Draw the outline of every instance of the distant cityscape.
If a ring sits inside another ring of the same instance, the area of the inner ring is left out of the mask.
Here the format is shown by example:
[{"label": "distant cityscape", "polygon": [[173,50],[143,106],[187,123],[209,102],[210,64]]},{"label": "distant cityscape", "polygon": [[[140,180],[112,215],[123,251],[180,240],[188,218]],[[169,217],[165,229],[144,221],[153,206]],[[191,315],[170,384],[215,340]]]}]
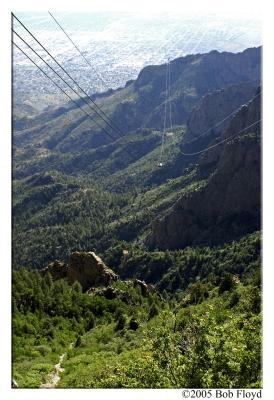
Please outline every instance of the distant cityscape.
[{"label": "distant cityscape", "polygon": [[[259,20],[249,19],[238,19],[212,15],[204,16],[189,16],[170,14],[157,14],[153,15],[122,13],[94,13],[86,14],[56,13],[57,18],[91,64],[88,66],[69,40],[55,23],[48,13],[17,13],[18,17],[31,29],[43,44],[71,74],[89,94],[106,91],[110,88],[115,89],[125,85],[128,80],[135,79],[142,68],[147,65],[165,63],[168,59],[172,59],[189,54],[208,52],[212,50],[235,52],[241,51],[248,47],[261,46],[261,28]],[[14,103],[16,107],[22,104],[29,105],[40,111],[48,106],[64,103],[68,100],[51,82],[16,49],[14,49],[13,62],[13,75]],[[25,51],[50,75],[50,69],[46,66],[29,50]],[[26,39],[30,39],[27,33],[15,21],[14,29]],[[33,40],[33,47],[44,57],[45,53]],[[16,43],[26,49],[19,39],[15,38]]]}]

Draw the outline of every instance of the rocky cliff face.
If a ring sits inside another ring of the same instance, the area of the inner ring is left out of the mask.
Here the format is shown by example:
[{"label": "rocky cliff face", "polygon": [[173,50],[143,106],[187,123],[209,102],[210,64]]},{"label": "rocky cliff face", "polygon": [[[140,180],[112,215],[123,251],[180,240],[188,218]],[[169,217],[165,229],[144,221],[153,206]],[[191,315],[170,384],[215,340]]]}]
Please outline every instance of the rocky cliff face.
[{"label": "rocky cliff face", "polygon": [[[173,110],[173,119],[174,124],[180,124],[185,123],[193,107],[202,96],[213,91],[225,88],[235,84],[246,83],[257,85],[260,79],[260,70],[261,66],[260,55],[260,48],[252,48],[236,54],[225,52],[212,51],[207,54],[202,54],[190,55],[173,60],[170,64],[171,74],[171,98]],[[145,102],[145,126],[160,129],[162,120],[163,107],[161,107],[165,100],[165,83],[166,65],[150,66],[144,68],[140,73],[137,79],[133,84],[135,90],[138,94],[138,99],[135,106],[140,107]],[[146,116],[149,109],[151,114]]]},{"label": "rocky cliff face", "polygon": [[152,234],[148,240],[148,246],[162,248],[178,248],[198,244],[214,244],[236,238],[246,233],[260,229],[260,199],[261,195],[260,186],[260,166],[261,162],[260,153],[260,123],[242,132],[239,136],[233,137],[238,132],[256,121],[260,118],[260,98],[258,97],[239,111],[223,134],[223,138],[232,136],[232,139],[204,154],[199,161],[200,168],[204,169],[213,164],[217,166],[208,181],[207,185],[182,197],[174,206],[171,212],[164,218],[155,222]]},{"label": "rocky cliff face", "polygon": [[71,284],[77,281],[81,284],[84,291],[92,287],[101,286],[107,286],[113,281],[117,280],[118,276],[110,269],[104,264],[100,257],[99,257],[93,252],[73,252],[70,257],[68,267],[68,280]]},{"label": "rocky cliff face", "polygon": [[[227,128],[234,115],[232,113],[231,117],[227,118],[226,117],[243,104],[245,104],[254,95],[256,88],[252,85],[245,83],[246,84],[235,85],[206,94],[193,109],[187,123],[187,130],[183,140],[186,141],[192,140],[206,132],[213,137],[220,135],[223,130]],[[215,127],[211,129],[211,131],[209,127]],[[220,123],[223,119],[224,121]]]}]

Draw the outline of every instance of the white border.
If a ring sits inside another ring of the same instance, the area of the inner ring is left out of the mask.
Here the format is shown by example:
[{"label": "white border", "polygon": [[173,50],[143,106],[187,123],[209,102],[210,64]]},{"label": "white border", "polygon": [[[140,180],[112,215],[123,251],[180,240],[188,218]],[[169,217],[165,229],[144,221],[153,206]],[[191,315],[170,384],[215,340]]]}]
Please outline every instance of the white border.
[{"label": "white border", "polygon": [[75,1],[67,0],[58,0],[60,1],[48,0],[46,3],[33,0],[26,0],[23,2],[19,0],[13,0],[6,4],[6,8],[15,11],[44,11],[50,9],[57,11],[117,11],[150,13],[165,12],[200,13],[224,13],[234,15],[241,15],[241,17],[250,15],[257,16],[261,15],[262,3],[256,0],[231,0],[228,2],[217,0],[193,0],[189,1],[177,0],[140,0],[136,1],[122,0],[81,0]]},{"label": "white border", "polygon": [[1,21],[0,25],[1,61],[0,85],[1,89],[1,140],[0,144],[1,196],[0,216],[1,226],[1,288],[0,292],[1,298],[0,373],[1,382],[0,391],[1,399],[43,399],[49,396],[59,398],[64,396],[68,399],[75,399],[76,395],[84,399],[100,399],[105,397],[123,399],[129,396],[133,399],[144,397],[163,399],[181,398],[181,390],[83,390],[79,389],[54,390],[49,393],[45,390],[20,390],[10,389],[11,367],[10,316],[10,297],[11,287],[10,276],[11,216],[10,212],[11,200],[11,155],[10,150],[11,136],[10,132],[11,110],[11,96],[10,85],[11,79],[10,50],[10,11],[27,11],[64,10],[68,11],[103,10],[153,12],[172,11],[226,13],[243,16],[250,14],[260,16],[263,11],[264,27],[263,31],[264,57],[263,69],[264,83],[264,157],[263,161],[264,181],[264,205],[263,209],[264,245],[264,394],[263,399],[271,399],[273,376],[273,331],[272,316],[273,312],[271,295],[273,291],[274,282],[273,247],[273,231],[274,227],[273,214],[274,199],[273,192],[273,141],[272,124],[274,87],[273,86],[274,63],[273,48],[273,13],[268,1],[248,0],[232,0],[228,2],[212,0],[168,1],[160,0],[140,0],[136,2],[128,0],[96,0],[92,1],[84,0],[75,2],[50,0],[46,1],[46,8],[44,2],[22,1],[1,2]]}]

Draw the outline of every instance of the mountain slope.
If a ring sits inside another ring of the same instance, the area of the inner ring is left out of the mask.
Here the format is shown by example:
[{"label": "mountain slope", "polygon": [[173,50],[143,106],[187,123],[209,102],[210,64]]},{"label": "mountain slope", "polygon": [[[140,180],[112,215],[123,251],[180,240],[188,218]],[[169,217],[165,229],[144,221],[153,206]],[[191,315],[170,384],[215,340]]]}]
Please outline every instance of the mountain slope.
[{"label": "mountain slope", "polygon": [[[234,115],[233,112],[243,104],[245,104],[255,94],[256,88],[250,84],[245,83],[238,85],[233,85],[223,89],[211,92],[203,97],[193,109],[187,122],[187,131],[184,140],[187,142],[198,137],[206,132],[210,133],[212,136],[217,135],[226,128]],[[231,114],[228,118],[227,116]]]},{"label": "mountain slope", "polygon": [[[100,132],[72,105],[34,115],[28,119],[15,121],[13,179],[13,358],[13,384],[17,387],[44,387],[62,370],[56,387],[73,388],[126,388],[237,387],[256,388],[261,386],[261,339],[260,166],[260,129],[261,109],[260,88],[254,93],[260,70],[260,49],[249,49],[238,54],[212,52],[208,54],[189,56],[171,62],[172,73],[171,118],[174,124],[172,129],[163,130],[166,65],[144,68],[136,81],[129,82],[125,88],[98,96],[98,101],[123,127],[126,137],[111,140]],[[224,118],[217,128],[208,129]],[[194,137],[207,130],[206,136]]]},{"label": "mountain slope", "polygon": [[[239,54],[212,52],[208,54],[188,56],[171,62],[173,80],[171,93],[177,93],[184,105],[193,111],[187,125],[176,125],[170,133],[152,128],[138,128],[127,133],[123,138],[110,142],[109,138],[102,138],[99,132],[91,131],[86,119],[77,108],[71,105],[32,117],[27,121],[17,121],[17,129],[14,133],[14,152],[13,165],[14,187],[14,225],[13,236],[15,265],[34,265],[40,268],[57,257],[64,258],[73,250],[92,250],[103,253],[120,240],[133,241],[143,246],[149,235],[154,246],[169,246],[160,240],[162,224],[151,234],[155,220],[168,218],[176,204],[183,195],[192,197],[193,193],[207,193],[208,180],[213,172],[218,170],[219,151],[211,151],[204,156],[185,157],[179,150],[194,152],[204,148],[221,135],[226,124],[222,125],[214,132],[185,144],[185,138],[198,127],[208,126],[238,105],[253,96],[255,83],[260,77],[260,49],[249,49]],[[166,100],[161,94],[165,88],[166,65],[148,67],[141,71],[137,80],[128,83],[126,87],[98,97],[97,101],[113,116],[125,102],[130,101],[130,107],[119,116],[133,121],[135,115],[143,122],[160,112],[159,106]],[[226,131],[241,128],[252,122],[260,110],[258,105],[245,119],[241,116],[245,108],[233,118]],[[232,156],[234,149],[226,150],[228,163],[240,163],[241,154],[257,145],[252,138],[249,143],[241,144],[242,150],[234,160]],[[179,108],[178,124],[185,120],[183,109]],[[176,121],[175,102],[172,94],[172,119]],[[207,73],[217,73],[210,81],[206,81]],[[47,183],[42,179],[50,174],[54,180]],[[184,246],[189,241],[183,241],[175,246]],[[225,239],[229,237],[223,228]],[[241,180],[249,179],[247,174]],[[253,229],[259,229],[256,222]],[[173,233],[180,236],[175,228]],[[196,104],[192,110],[192,101]],[[160,160],[163,167],[158,167]],[[40,187],[35,180],[40,180]]]},{"label": "mountain slope", "polygon": [[[171,61],[171,97],[173,112],[173,119],[174,125],[180,125],[185,123],[193,107],[202,96],[212,91],[245,82],[256,84],[260,81],[260,48],[253,48],[237,54],[213,51],[207,54],[200,54],[183,57]],[[124,88],[96,99],[98,105],[102,107],[106,113],[121,129],[124,134],[142,127],[157,129],[163,129],[163,113],[166,96],[166,65],[144,67],[137,79],[128,83]],[[56,109],[56,117],[52,111],[23,121],[15,121],[14,145],[24,146],[29,143],[41,145],[46,148],[56,149],[62,152],[82,150],[107,143],[111,140],[96,126],[74,106]],[[92,112],[83,102],[82,107],[87,111]],[[117,133],[111,132],[113,137],[118,138]],[[47,121],[42,127],[41,120]],[[106,123],[100,122],[104,128]],[[70,127],[70,121],[74,122]]]},{"label": "mountain slope", "polygon": [[[205,186],[182,197],[175,205],[169,215],[155,222],[152,234],[148,241],[149,246],[163,248],[178,248],[202,243],[211,244],[221,242],[251,232],[260,228],[260,181],[261,177],[260,166],[260,123],[244,129],[260,120],[260,98],[257,97],[235,115],[222,137],[231,139],[220,146],[208,151],[201,159],[199,166],[204,172],[207,168],[212,171],[212,165],[215,165],[213,172]],[[238,137],[234,135],[245,129]]]}]

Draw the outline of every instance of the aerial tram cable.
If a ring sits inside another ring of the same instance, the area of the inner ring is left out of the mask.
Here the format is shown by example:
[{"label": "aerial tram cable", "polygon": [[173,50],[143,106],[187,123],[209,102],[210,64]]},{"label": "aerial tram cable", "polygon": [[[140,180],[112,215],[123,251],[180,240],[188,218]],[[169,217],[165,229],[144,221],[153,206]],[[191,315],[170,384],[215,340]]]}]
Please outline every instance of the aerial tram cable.
[{"label": "aerial tram cable", "polygon": [[103,119],[106,124],[119,134],[120,137],[125,136],[125,135],[116,124],[112,121],[110,119],[102,109],[96,103],[88,94],[77,82],[66,70],[56,59],[41,43],[19,19],[12,13],[12,15],[23,27],[29,34],[43,49],[51,58],[65,73],[74,83],[85,95],[92,103],[96,109],[92,110],[97,113],[101,113],[103,115],[99,118]]},{"label": "aerial tram cable", "polygon": [[[166,76],[166,98],[165,102],[164,121],[164,128],[162,136],[162,143],[161,148],[160,161],[158,165],[159,168],[163,167],[162,157],[163,157],[164,138],[167,137],[171,136],[172,140],[172,143],[174,143],[174,134],[173,130],[172,113],[171,92],[171,65],[170,58],[169,58],[167,63]],[[169,124],[167,124],[168,116],[167,114],[169,114]],[[169,130],[168,132],[167,125],[169,125]],[[168,108],[167,106],[168,100],[169,101]]]},{"label": "aerial tram cable", "polygon": [[172,109],[171,104],[172,106],[171,99],[171,64],[169,60],[168,80],[168,89],[169,107],[169,111],[170,129],[171,133],[173,133],[172,113]]},{"label": "aerial tram cable", "polygon": [[[193,139],[187,142],[183,142],[183,146],[184,145],[188,144],[201,137],[205,136],[213,129],[219,126],[224,122],[231,117],[232,117],[237,114],[237,112],[244,106],[242,105],[238,107],[233,111],[226,116],[220,121],[219,121],[214,125],[209,128],[201,134],[197,136]],[[188,156],[201,154],[206,151],[213,147],[215,147],[220,144],[227,140],[226,138],[225,140],[211,146],[198,152],[192,153],[186,153],[182,152],[179,148],[179,152],[183,155]],[[171,66],[169,64],[169,81],[168,98],[170,99],[171,95],[170,84],[170,70]],[[171,109],[171,101],[169,101],[170,121],[170,125],[172,128]],[[261,93],[262,92],[259,93],[249,100],[249,102],[252,101],[262,94]],[[206,55],[206,54],[202,56],[203,59]],[[162,163],[161,166],[163,165]]]},{"label": "aerial tram cable", "polygon": [[[207,135],[211,130],[219,126],[224,122],[231,117],[235,116],[241,109],[244,105],[242,105],[238,107],[233,111],[226,116],[220,121],[219,121],[214,125],[205,130],[203,133],[195,137],[187,142],[184,142],[181,144],[186,145],[191,143],[195,140],[202,137]],[[254,100],[259,96],[261,95],[261,92],[259,92],[259,93],[250,99],[249,102],[253,101]]]},{"label": "aerial tram cable", "polygon": [[94,122],[102,129],[103,129],[106,134],[112,139],[114,140],[114,138],[106,131],[104,129],[95,119],[73,99],[66,91],[49,76],[33,59],[26,54],[24,50],[23,50],[12,40],[13,45],[17,47],[36,67],[61,91],[79,108]]},{"label": "aerial tram cable", "polygon": [[[72,97],[47,74],[43,69],[24,52],[16,43],[12,41],[13,45],[15,46],[29,59],[42,73],[62,92],[79,108],[94,122],[95,122],[92,116],[83,109]],[[94,172],[100,168],[100,166],[90,171],[93,172]],[[115,139],[111,137],[114,141]],[[115,141],[119,140],[121,139],[118,139]]]},{"label": "aerial tram cable", "polygon": [[226,142],[227,141],[228,141],[239,135],[253,126],[257,124],[263,120],[261,119],[260,119],[249,125],[235,134],[228,137],[224,139],[217,143],[213,144],[206,148],[200,151],[192,153],[184,153],[183,151],[179,150],[180,154],[184,155],[185,156],[192,156],[201,154]]},{"label": "aerial tram cable", "polygon": [[162,161],[163,153],[164,140],[166,131],[167,113],[167,107],[168,89],[168,71],[169,59],[168,62],[166,64],[166,79],[165,90],[166,94],[165,95],[164,112],[163,133],[162,131],[161,145],[160,156],[158,166],[159,167],[161,168],[163,165]]},{"label": "aerial tram cable", "polygon": [[[172,107],[170,99],[171,99],[171,67],[170,58],[168,58],[168,60],[166,64],[167,67],[166,72],[166,96],[164,114],[164,128],[162,136],[161,146],[160,159],[158,165],[159,169],[163,167],[162,157],[163,158],[164,139],[167,133],[166,131],[167,113],[167,102],[169,98],[169,111],[170,129],[170,133],[173,137],[173,131],[172,133],[173,128],[172,119]],[[197,33],[190,35],[187,41],[187,45],[191,42],[192,38],[196,36]],[[205,35],[205,33],[204,33],[198,44],[200,43],[202,39]],[[196,49],[197,45],[195,42],[195,47]],[[202,32],[202,29],[200,29],[199,32]],[[173,138],[173,143],[174,143],[174,139]]]},{"label": "aerial tram cable", "polygon": [[173,130],[172,112],[172,108],[171,93],[171,61],[169,64],[169,112],[170,130],[169,135],[171,138],[172,145],[170,148],[169,154],[169,158],[173,157],[172,156],[172,147],[176,144],[175,141],[175,133]]},{"label": "aerial tram cable", "polygon": [[[12,29],[13,33],[15,33],[35,54],[52,70],[68,87],[84,102],[88,105],[91,110],[96,112],[90,105],[87,100],[83,97],[81,97],[67,81],[57,72],[52,68],[50,64],[49,64],[31,47],[16,31]],[[95,119],[92,120],[110,137],[114,140],[116,139],[108,133],[102,125],[98,123]],[[99,117],[100,117],[100,114],[96,113]]]},{"label": "aerial tram cable", "polygon": [[94,72],[95,72],[97,76],[100,80],[103,85],[107,88],[107,84],[106,83],[101,76],[97,72],[89,61],[84,54],[75,43],[68,34],[65,30],[53,15],[49,10],[48,12],[51,17],[63,32],[75,48],[85,61],[89,67],[91,67]]},{"label": "aerial tram cable", "polygon": [[[23,27],[31,36],[43,49],[53,60],[65,73],[76,85],[89,99],[94,105],[98,111],[102,113],[107,120],[111,122],[111,125],[108,121],[109,126],[111,126],[113,130],[115,130],[119,132],[123,137],[123,133],[114,124],[104,112],[84,90],[80,86],[76,81],[65,69],[56,59],[41,43],[18,18],[12,13],[14,17]],[[100,118],[104,119],[103,117]]]},{"label": "aerial tram cable", "polygon": [[[170,102],[171,94],[171,88],[170,90],[171,82],[171,77],[170,79],[171,71],[170,60],[168,59],[167,67],[168,79],[168,85],[166,85],[166,96],[165,107],[167,103],[167,97],[169,100],[169,110],[170,128],[172,132],[172,121],[171,100]],[[233,116],[240,110],[242,106],[237,108],[237,109],[230,113],[224,118],[213,126],[212,126],[200,135],[195,137],[195,139],[199,138],[205,135],[210,131],[220,125],[224,122],[229,118]],[[160,161],[157,167],[162,167],[163,165],[162,161],[163,151],[164,137],[166,134],[166,106],[165,108],[164,129],[162,137],[161,150]],[[185,153],[180,150],[178,151],[183,155],[188,156],[201,154],[206,151],[226,141],[226,139],[198,152],[192,153]],[[194,49],[190,52],[192,53],[197,47],[199,45],[206,34],[206,32],[204,32],[200,39],[198,43],[195,44]],[[249,101],[252,101],[261,94],[259,93]],[[193,35],[191,35],[188,41],[189,44]],[[190,141],[182,144],[187,144],[192,142],[193,140]],[[207,53],[201,56],[204,58],[207,54]]]},{"label": "aerial tram cable", "polygon": [[[115,143],[121,139],[121,138],[116,139],[107,132],[94,118],[91,114],[90,114],[75,101],[67,92],[50,77],[34,60],[27,55],[25,51],[24,51],[13,41],[11,42],[31,61],[48,79],[71,100],[75,105],[79,108],[95,123],[113,140],[112,144]],[[93,172],[100,168],[100,166],[91,171]],[[128,144],[135,143],[130,140],[129,139]],[[36,54],[41,58],[37,53],[33,50],[35,54]],[[76,93],[81,100],[83,99]],[[129,153],[133,154],[129,151]],[[57,71],[52,70],[55,72]],[[52,69],[50,66],[49,67]]]}]

